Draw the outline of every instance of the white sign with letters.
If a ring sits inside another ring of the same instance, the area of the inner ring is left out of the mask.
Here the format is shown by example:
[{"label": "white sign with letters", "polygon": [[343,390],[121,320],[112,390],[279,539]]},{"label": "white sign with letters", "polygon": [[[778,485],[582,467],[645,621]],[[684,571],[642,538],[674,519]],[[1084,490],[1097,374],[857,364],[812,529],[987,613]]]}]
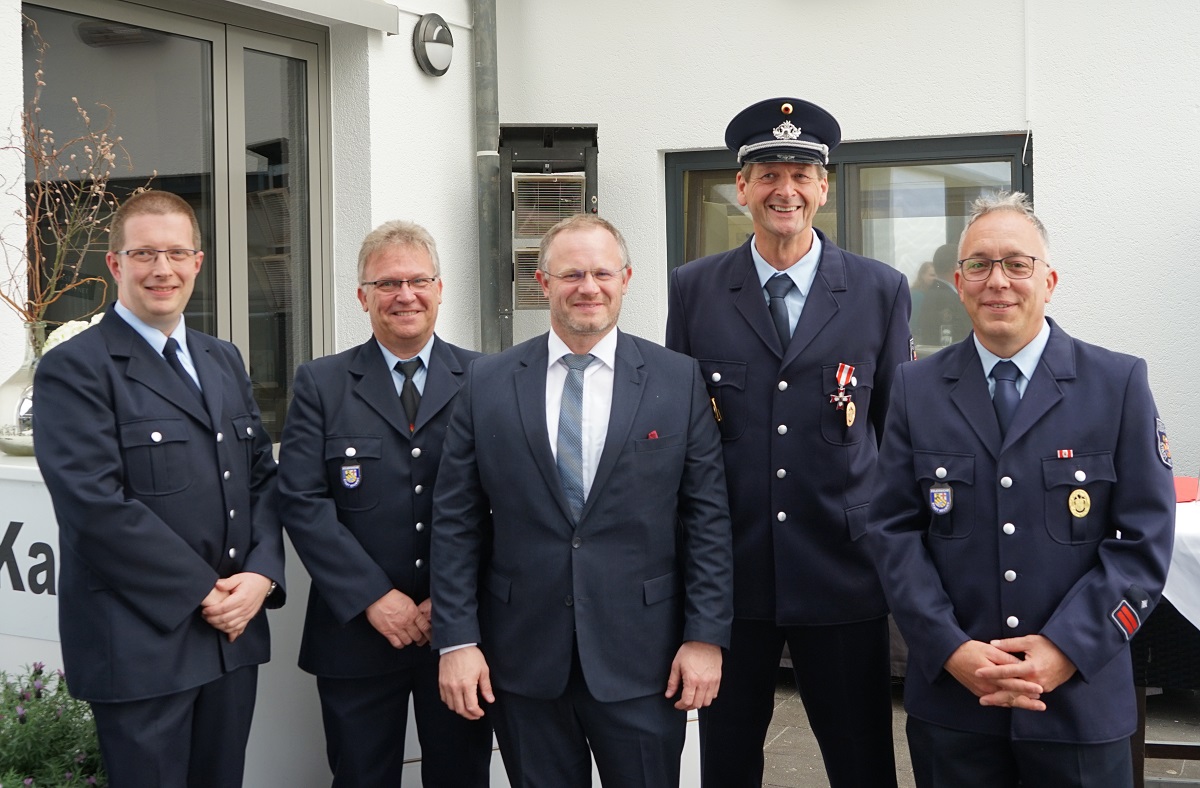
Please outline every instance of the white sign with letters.
[{"label": "white sign with letters", "polygon": [[5,460],[0,468],[0,634],[57,641],[59,637],[57,621],[58,533],[50,498],[33,461],[13,458]]}]

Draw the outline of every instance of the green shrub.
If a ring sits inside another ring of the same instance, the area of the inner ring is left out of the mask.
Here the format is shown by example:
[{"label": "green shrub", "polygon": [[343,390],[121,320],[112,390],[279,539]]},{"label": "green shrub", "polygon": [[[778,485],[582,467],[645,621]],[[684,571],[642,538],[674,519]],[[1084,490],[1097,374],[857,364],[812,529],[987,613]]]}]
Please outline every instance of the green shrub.
[{"label": "green shrub", "polygon": [[42,662],[13,677],[0,671],[0,788],[56,788],[60,786],[107,786],[90,705],[69,696],[61,669],[48,675]]}]

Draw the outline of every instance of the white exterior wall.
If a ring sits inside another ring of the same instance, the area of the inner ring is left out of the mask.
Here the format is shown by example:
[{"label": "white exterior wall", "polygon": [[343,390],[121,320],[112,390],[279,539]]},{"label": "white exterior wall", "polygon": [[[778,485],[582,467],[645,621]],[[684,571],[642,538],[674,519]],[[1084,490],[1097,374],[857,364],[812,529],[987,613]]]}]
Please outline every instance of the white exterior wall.
[{"label": "white exterior wall", "polygon": [[[997,0],[984,4],[863,0],[854,3],[787,0],[662,0],[652,3],[623,0],[587,4],[546,0],[498,0],[501,123],[599,124],[599,210],[626,234],[636,270],[620,321],[623,329],[662,341],[667,309],[664,152],[723,147],[724,127],[737,111],[757,100],[789,94],[817,102],[837,116],[847,141],[1020,132],[1032,127],[1034,192],[1039,214],[1048,226],[1061,282],[1047,313],[1076,337],[1147,358],[1155,396],[1172,440],[1177,472],[1195,475],[1200,465],[1200,425],[1195,394],[1200,386],[1200,265],[1193,261],[1200,214],[1190,200],[1200,169],[1192,149],[1199,138],[1200,6],[1189,0],[1157,0],[1137,9],[1113,0]],[[517,313],[518,340],[544,329],[544,313]]]}]

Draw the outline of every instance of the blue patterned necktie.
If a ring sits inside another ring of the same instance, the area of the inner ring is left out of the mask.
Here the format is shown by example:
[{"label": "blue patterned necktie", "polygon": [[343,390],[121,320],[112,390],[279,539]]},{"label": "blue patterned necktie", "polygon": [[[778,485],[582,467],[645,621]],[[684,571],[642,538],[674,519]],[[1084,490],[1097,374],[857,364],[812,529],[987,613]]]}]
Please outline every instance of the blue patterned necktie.
[{"label": "blue patterned necktie", "polygon": [[575,521],[579,520],[585,500],[582,466],[582,402],[584,371],[596,357],[590,354],[566,354],[561,359],[568,369],[562,395],[558,425],[557,448],[557,465],[561,481]]},{"label": "blue patterned necktie", "polygon": [[764,286],[770,298],[769,305],[770,313],[782,346],[785,350],[790,343],[791,333],[790,322],[785,297],[794,288],[794,283],[790,276],[782,273],[769,278]]},{"label": "blue patterned necktie", "polygon": [[1015,383],[1021,374],[1018,367],[1012,361],[1000,361],[993,367],[991,375],[995,382],[993,397],[993,403],[1000,426],[1002,437],[1006,435],[1020,401],[1020,397]]},{"label": "blue patterned necktie", "polygon": [[204,402],[202,392],[199,386],[183,366],[178,356],[180,347],[175,337],[168,337],[163,352],[164,357],[171,368],[181,379],[189,390],[202,405]]}]

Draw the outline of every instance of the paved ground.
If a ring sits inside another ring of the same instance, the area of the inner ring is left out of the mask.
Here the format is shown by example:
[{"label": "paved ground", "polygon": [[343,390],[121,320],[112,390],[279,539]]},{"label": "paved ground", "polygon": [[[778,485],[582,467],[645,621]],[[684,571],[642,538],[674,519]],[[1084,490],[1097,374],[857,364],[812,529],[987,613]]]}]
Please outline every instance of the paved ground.
[{"label": "paved ground", "polygon": [[[781,671],[781,679],[776,692],[776,709],[765,747],[766,769],[763,785],[773,788],[823,788],[827,785],[820,754],[813,738],[802,706],[788,671]],[[1200,692],[1185,692],[1151,696],[1147,703],[1147,740],[1200,742]],[[1148,760],[1146,764],[1147,785],[1200,785],[1200,761]],[[894,687],[894,736],[900,788],[913,788],[914,784],[904,730],[905,717],[900,698],[900,686]],[[1154,783],[1151,778],[1159,778],[1165,782]]]}]

